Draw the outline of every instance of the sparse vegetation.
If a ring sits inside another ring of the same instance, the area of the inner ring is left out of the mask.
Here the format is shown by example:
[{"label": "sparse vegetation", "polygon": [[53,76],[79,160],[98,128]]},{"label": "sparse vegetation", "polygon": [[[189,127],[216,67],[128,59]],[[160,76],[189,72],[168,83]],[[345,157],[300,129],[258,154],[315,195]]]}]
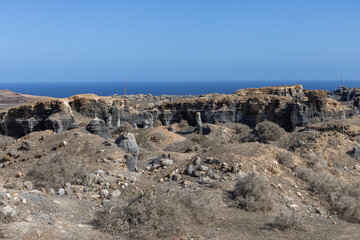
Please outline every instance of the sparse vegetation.
[{"label": "sparse vegetation", "polygon": [[67,183],[72,183],[77,180],[81,179],[85,176],[87,167],[82,161],[77,161],[77,159],[70,156],[56,156],[53,158],[49,158],[45,157],[36,162],[26,176],[26,179],[32,181],[38,188],[42,187],[46,189],[53,188],[57,189],[63,187]]},{"label": "sparse vegetation", "polygon": [[273,200],[271,188],[267,180],[264,176],[257,174],[253,173],[249,173],[237,181],[233,194],[234,199],[237,201],[238,206],[247,210],[252,211],[268,211],[272,209],[273,205]]},{"label": "sparse vegetation", "polygon": [[189,152],[193,152],[199,150],[199,145],[190,140],[186,140],[179,142],[175,142],[170,144],[166,146],[165,151],[177,152],[184,153]]},{"label": "sparse vegetation", "polygon": [[191,224],[203,224],[207,221],[211,221],[215,218],[214,211],[216,205],[207,194],[202,193],[200,194],[190,190],[186,190],[174,193],[170,192],[150,194],[143,194],[135,198],[128,203],[117,203],[104,211],[97,213],[94,222],[95,226],[102,230],[117,236],[122,236],[131,239],[149,239],[168,238],[172,236],[185,234]]}]

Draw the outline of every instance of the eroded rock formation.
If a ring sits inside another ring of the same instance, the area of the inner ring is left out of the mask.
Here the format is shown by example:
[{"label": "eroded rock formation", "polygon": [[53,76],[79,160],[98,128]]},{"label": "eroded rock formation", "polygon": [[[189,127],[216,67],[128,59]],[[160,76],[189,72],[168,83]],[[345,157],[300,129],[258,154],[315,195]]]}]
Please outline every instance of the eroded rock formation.
[{"label": "eroded rock formation", "polygon": [[317,90],[308,91],[303,89],[301,85],[285,86],[248,89],[241,89],[229,95],[219,94],[210,94],[198,96],[173,96],[132,96],[125,100],[119,96],[107,97],[100,97],[92,94],[84,95],[78,95],[64,99],[45,98],[30,104],[26,104],[11,108],[0,112],[0,133],[17,137],[22,136],[34,131],[50,129],[56,132],[64,131],[81,123],[89,123],[91,119],[97,117],[103,120],[109,129],[115,129],[127,122],[134,126],[145,128],[153,126],[154,120],[159,120],[165,125],[185,120],[190,124],[196,127],[196,119],[201,119],[203,123],[232,122],[238,122],[246,124],[252,127],[265,120],[273,121],[289,131],[298,126],[304,126],[310,123],[333,120],[344,119],[358,114],[358,110],[353,107],[338,101],[327,96],[327,91]]}]

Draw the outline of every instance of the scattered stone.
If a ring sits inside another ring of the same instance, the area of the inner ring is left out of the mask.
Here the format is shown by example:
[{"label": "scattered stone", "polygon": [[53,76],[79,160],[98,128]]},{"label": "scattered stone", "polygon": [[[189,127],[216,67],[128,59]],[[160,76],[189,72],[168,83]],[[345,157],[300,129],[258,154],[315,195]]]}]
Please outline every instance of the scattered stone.
[{"label": "scattered stone", "polygon": [[23,176],[23,173],[19,172],[16,174],[17,179],[18,178],[19,178]]},{"label": "scattered stone", "polygon": [[67,142],[66,141],[62,141],[59,145],[59,147],[63,147],[67,145]]},{"label": "scattered stone", "polygon": [[1,211],[4,216],[8,216],[13,217],[16,215],[16,211],[12,208],[10,206],[6,206],[1,210],[3,211]]},{"label": "scattered stone", "polygon": [[177,173],[173,175],[172,178],[173,181],[179,181],[181,179],[181,175]]},{"label": "scattered stone", "polygon": [[189,165],[186,170],[186,174],[190,176],[194,173],[194,169],[192,165]]},{"label": "scattered stone", "polygon": [[62,196],[65,195],[66,192],[65,189],[61,188],[58,190],[58,195]]},{"label": "scattered stone", "polygon": [[222,171],[227,171],[228,169],[229,168],[227,163],[225,162],[223,162],[221,168]]},{"label": "scattered stone", "polygon": [[23,186],[28,190],[33,190],[33,185],[31,181],[25,181],[24,183],[23,181]]},{"label": "scattered stone", "polygon": [[315,208],[315,212],[321,215],[325,215],[325,213],[322,209],[318,208]]},{"label": "scattered stone", "polygon": [[201,164],[201,160],[199,156],[197,156],[193,163],[195,166],[200,165]]},{"label": "scattered stone", "polygon": [[109,195],[109,191],[106,189],[104,189],[100,191],[100,195],[101,197],[105,198]]},{"label": "scattered stone", "polygon": [[207,171],[208,169],[208,167],[203,165],[201,165],[196,169],[199,171]]},{"label": "scattered stone", "polygon": [[173,160],[167,159],[161,159],[160,162],[161,166],[171,166],[173,164]]},{"label": "scattered stone", "polygon": [[22,141],[21,145],[19,149],[19,150],[28,151],[31,149],[31,143],[29,141],[25,140],[23,141]]},{"label": "scattered stone", "polygon": [[207,177],[202,177],[199,179],[199,183],[202,184],[210,184],[212,182],[211,178]]},{"label": "scattered stone", "polygon": [[206,161],[206,163],[211,164],[213,164],[215,160],[213,157],[208,157]]},{"label": "scattered stone", "polygon": [[120,190],[114,190],[116,191],[112,191],[110,194],[111,198],[116,198],[120,197],[121,193]]},{"label": "scattered stone", "polygon": [[193,175],[196,177],[201,177],[205,176],[205,172],[203,171],[194,171]]},{"label": "scattered stone", "polygon": [[64,189],[66,194],[68,195],[72,195],[73,194],[73,190],[71,184],[67,183],[66,184]]},{"label": "scattered stone", "polygon": [[106,207],[110,205],[111,203],[111,201],[107,199],[104,199],[101,203],[102,206]]},{"label": "scattered stone", "polygon": [[218,180],[220,179],[220,176],[217,174],[213,174],[212,177],[213,179]]},{"label": "scattered stone", "polygon": [[52,188],[51,187],[48,191],[48,194],[51,195],[55,195],[55,190]]}]

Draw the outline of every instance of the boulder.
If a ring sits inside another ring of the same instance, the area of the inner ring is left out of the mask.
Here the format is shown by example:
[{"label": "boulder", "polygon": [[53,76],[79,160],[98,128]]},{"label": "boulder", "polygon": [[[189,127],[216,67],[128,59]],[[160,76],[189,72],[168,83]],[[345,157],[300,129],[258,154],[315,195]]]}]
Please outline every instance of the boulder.
[{"label": "boulder", "polygon": [[106,125],[104,120],[102,120],[96,117],[97,118],[92,119],[88,125],[86,126],[86,130],[91,133],[102,137],[105,138],[112,138],[110,131]]}]

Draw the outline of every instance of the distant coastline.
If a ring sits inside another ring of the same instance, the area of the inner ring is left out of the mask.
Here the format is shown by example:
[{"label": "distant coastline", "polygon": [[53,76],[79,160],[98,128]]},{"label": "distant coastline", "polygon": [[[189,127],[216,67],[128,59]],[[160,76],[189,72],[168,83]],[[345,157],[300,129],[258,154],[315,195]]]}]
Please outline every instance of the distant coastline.
[{"label": "distant coastline", "polygon": [[[144,94],[161,95],[165,94],[172,95],[198,95],[210,93],[230,94],[239,89],[246,88],[253,88],[270,86],[302,84],[305,89],[313,90],[315,89],[332,90],[337,89],[340,84],[340,81],[290,81],[185,81],[181,82],[179,81],[157,82],[153,81],[141,82],[132,82],[128,80],[127,85],[127,94]],[[104,81],[102,82],[10,82],[0,83],[0,89],[7,89],[17,93],[62,98],[71,96],[76,94],[91,93],[103,96],[108,96],[116,94],[122,95],[124,91],[123,81],[116,82]],[[347,87],[360,87],[360,81],[348,81],[344,80],[343,85]]]}]

